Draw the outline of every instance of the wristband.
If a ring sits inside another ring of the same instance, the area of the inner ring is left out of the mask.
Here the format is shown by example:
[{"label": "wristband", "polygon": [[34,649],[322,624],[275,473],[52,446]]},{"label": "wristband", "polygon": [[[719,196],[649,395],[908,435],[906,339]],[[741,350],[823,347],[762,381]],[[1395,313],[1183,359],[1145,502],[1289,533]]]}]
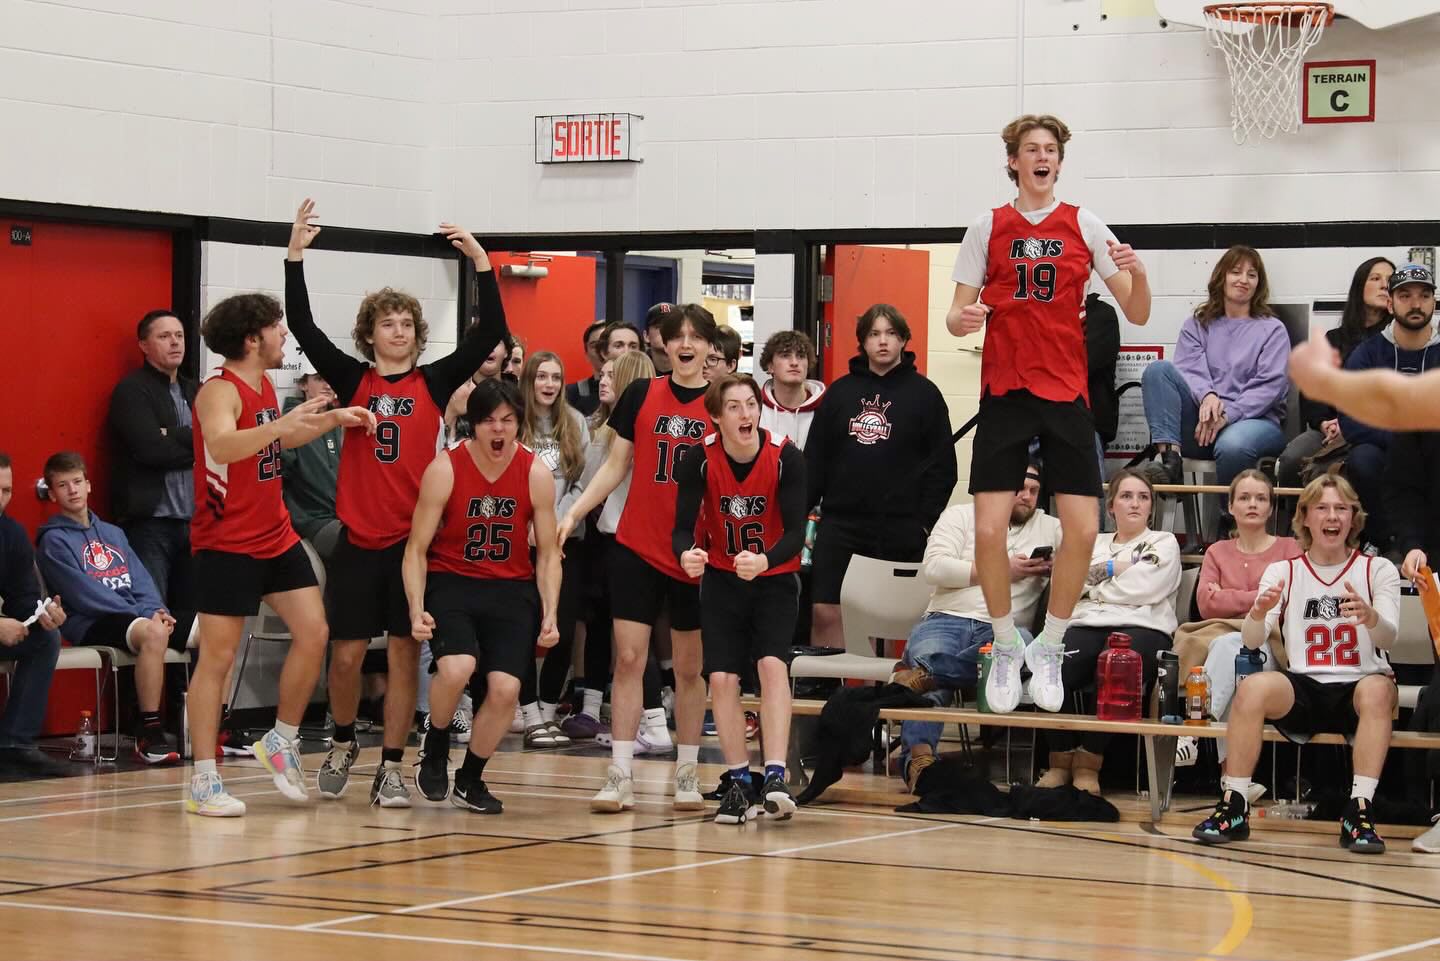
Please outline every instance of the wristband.
[{"label": "wristband", "polygon": [[1113,558],[1107,561],[1106,569],[1107,571],[1107,577],[1113,578],[1115,575],[1115,563]]}]

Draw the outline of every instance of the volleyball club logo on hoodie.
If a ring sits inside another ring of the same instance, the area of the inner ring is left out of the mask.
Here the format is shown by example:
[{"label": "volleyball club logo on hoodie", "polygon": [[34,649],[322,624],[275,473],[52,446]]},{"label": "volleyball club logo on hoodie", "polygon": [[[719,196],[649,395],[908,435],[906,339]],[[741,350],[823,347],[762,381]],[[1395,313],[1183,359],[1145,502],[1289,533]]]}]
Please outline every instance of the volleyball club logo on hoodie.
[{"label": "volleyball club logo on hoodie", "polygon": [[99,581],[112,590],[118,588],[131,586],[131,577],[126,560],[122,554],[111,545],[98,541],[89,541],[81,551],[85,572],[91,577]]},{"label": "volleyball club logo on hoodie", "polygon": [[881,402],[878,392],[872,400],[861,400],[861,412],[847,423],[850,435],[863,445],[873,445],[879,441],[887,440],[891,433],[891,424],[885,413],[891,405],[891,401]]}]

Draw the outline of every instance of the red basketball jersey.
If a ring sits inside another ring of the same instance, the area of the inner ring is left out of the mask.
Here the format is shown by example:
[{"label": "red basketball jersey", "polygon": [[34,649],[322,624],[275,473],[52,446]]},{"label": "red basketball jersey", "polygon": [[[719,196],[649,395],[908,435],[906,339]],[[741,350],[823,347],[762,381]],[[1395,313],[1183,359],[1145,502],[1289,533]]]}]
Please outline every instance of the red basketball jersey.
[{"label": "red basketball jersey", "polygon": [[534,578],[528,534],[533,512],[528,479],[535,454],[519,444],[509,465],[493,483],[482,474],[469,451],[467,441],[447,450],[454,477],[453,489],[443,511],[440,526],[428,552],[428,570],[448,572],[479,579],[526,580]]},{"label": "red basketball jersey", "polygon": [[350,542],[362,548],[379,551],[408,537],[423,473],[443,443],[443,411],[435,405],[424,376],[417,367],[395,383],[386,380],[372,367],[367,370],[348,405],[368,408],[377,418],[377,431],[370,437],[362,426],[346,429],[338,472],[336,514],[345,526]]},{"label": "red basketball jersey", "polygon": [[1042,222],[1032,225],[1010,204],[994,209],[982,301],[993,309],[987,324],[982,361],[982,391],[995,397],[1020,388],[1047,400],[1069,403],[1079,396],[1088,404],[1087,349],[1084,324],[1086,286],[1092,269],[1092,257],[1077,220],[1078,207],[1061,202]]},{"label": "red basketball jersey", "polygon": [[672,391],[668,377],[657,377],[650,382],[645,399],[637,415],[634,430],[633,470],[630,488],[616,531],[617,540],[659,570],[676,579],[690,581],[672,552],[671,536],[675,520],[678,489],[674,476],[676,465],[709,432],[711,421],[704,407],[703,394],[688,403],[681,403]]},{"label": "red basketball jersey", "polygon": [[[192,416],[194,455],[198,469],[194,471],[196,509],[192,518],[191,551],[212,550],[243,554],[263,559],[281,555],[299,541],[283,499],[281,476],[281,444],[278,439],[252,456],[224,465],[212,458],[205,443],[200,417]],[[241,430],[262,426],[280,417],[276,396],[269,378],[263,376],[259,393],[243,379],[222,366],[216,376],[234,385],[243,406],[236,427]]]},{"label": "red basketball jersey", "polygon": [[[743,482],[737,480],[718,434],[707,435],[702,444],[705,459],[706,483],[699,524],[700,539],[708,544],[709,566],[733,572],[735,568],[734,559],[741,551],[769,554],[784,534],[779,503],[780,458],[787,439],[766,431],[762,435],[759,454]],[[799,555],[780,565],[766,569],[765,575],[791,573],[800,570]]]}]

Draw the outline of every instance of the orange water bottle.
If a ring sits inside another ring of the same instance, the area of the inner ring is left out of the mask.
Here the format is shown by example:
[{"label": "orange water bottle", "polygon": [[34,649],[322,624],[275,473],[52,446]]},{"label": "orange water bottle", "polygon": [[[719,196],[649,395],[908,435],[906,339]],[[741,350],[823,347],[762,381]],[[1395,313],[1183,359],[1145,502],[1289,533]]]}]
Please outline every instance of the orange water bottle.
[{"label": "orange water bottle", "polygon": [[1210,713],[1210,682],[1202,666],[1196,666],[1191,668],[1185,684],[1186,699],[1184,724],[1189,725],[1208,725]]}]

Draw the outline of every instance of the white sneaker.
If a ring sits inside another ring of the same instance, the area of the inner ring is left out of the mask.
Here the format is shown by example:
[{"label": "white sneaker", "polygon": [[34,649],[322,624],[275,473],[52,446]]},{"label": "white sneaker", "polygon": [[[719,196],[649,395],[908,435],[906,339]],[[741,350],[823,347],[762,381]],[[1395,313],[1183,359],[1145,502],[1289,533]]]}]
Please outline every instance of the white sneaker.
[{"label": "white sneaker", "polygon": [[273,728],[252,746],[256,756],[271,775],[276,788],[286,797],[295,801],[307,801],[308,796],[303,769],[297,745],[281,736]]},{"label": "white sneaker", "polygon": [[673,720],[674,716],[676,698],[674,689],[668,686],[664,686],[661,690],[661,695],[662,707],[668,721]]},{"label": "white sneaker", "polygon": [[1064,704],[1064,690],[1061,670],[1065,653],[1063,643],[1057,644],[1050,641],[1042,634],[1025,647],[1025,662],[1032,675],[1027,688],[1036,707],[1053,713],[1060,711]]},{"label": "white sneaker", "polygon": [[704,798],[699,789],[698,768],[692,761],[676,765],[675,778],[674,809],[683,811],[704,809]]},{"label": "white sneaker", "polygon": [[1412,848],[1415,852],[1434,854],[1440,854],[1440,818],[1435,824],[1423,834],[1415,838],[1412,843]]},{"label": "white sneaker", "polygon": [[635,754],[640,755],[648,755],[667,754],[674,750],[674,743],[665,721],[663,709],[654,709],[645,712],[636,737]]},{"label": "white sneaker", "polygon": [[242,817],[246,811],[246,805],[226,792],[218,774],[214,773],[197,774],[192,775],[188,797],[184,800],[187,812],[203,816],[218,817]]},{"label": "white sneaker", "polygon": [[1018,638],[1009,646],[1002,646],[997,642],[992,645],[992,663],[986,679],[986,702],[990,711],[996,713],[1010,713],[1019,704],[1022,691],[1021,664],[1024,659],[1026,648]]},{"label": "white sneaker", "polygon": [[521,734],[525,733],[527,725],[525,723],[523,715],[519,706],[517,705],[514,716],[509,728],[509,733],[516,734]]},{"label": "white sneaker", "polygon": [[1191,736],[1177,736],[1175,763],[1175,767],[1186,767],[1193,766],[1198,761],[1198,738]]},{"label": "white sneaker", "polygon": [[617,813],[634,807],[633,780],[631,775],[624,772],[619,766],[613,764],[608,767],[606,783],[591,800],[591,811],[602,813]]},{"label": "white sneaker", "polygon": [[450,729],[452,743],[461,744],[468,744],[472,733],[472,719],[470,714],[462,709],[457,707],[452,719]]}]

